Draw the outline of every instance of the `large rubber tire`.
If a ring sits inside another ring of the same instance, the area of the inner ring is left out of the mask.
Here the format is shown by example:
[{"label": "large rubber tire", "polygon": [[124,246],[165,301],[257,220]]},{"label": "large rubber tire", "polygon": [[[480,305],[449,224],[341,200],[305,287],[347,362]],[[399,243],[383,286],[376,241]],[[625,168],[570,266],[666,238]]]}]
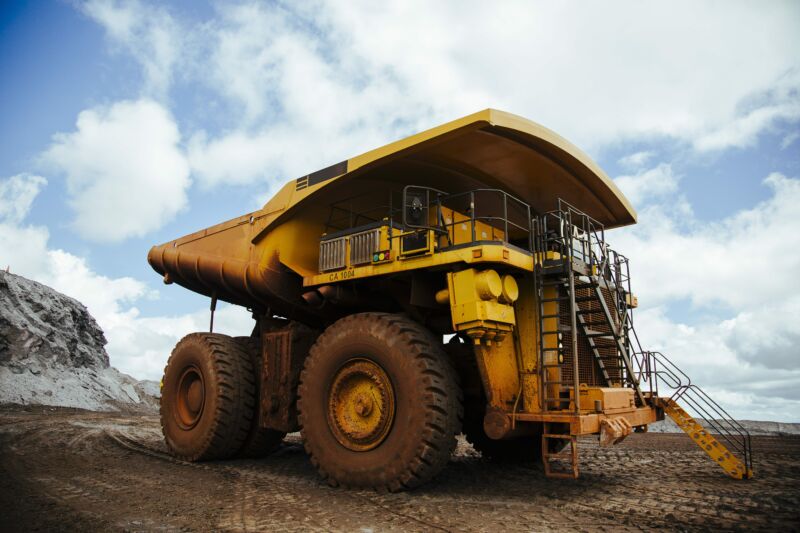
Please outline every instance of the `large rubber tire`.
[{"label": "large rubber tire", "polygon": [[262,353],[259,339],[252,337],[235,337],[234,339],[250,357],[254,369],[255,405],[250,429],[245,440],[236,456],[242,458],[259,458],[268,455],[278,448],[287,433],[260,426],[260,413],[261,405],[260,396],[262,361]]},{"label": "large rubber tire", "polygon": [[208,333],[193,333],[183,338],[174,348],[164,372],[160,412],[162,429],[167,446],[176,457],[189,461],[224,459],[232,457],[241,449],[251,427],[255,404],[255,391],[253,365],[250,357],[238,342],[225,335]]},{"label": "large rubber tire", "polygon": [[[461,393],[456,374],[442,350],[441,343],[427,330],[407,317],[383,313],[362,313],[343,318],[326,329],[311,349],[301,375],[298,406],[301,431],[307,452],[320,474],[330,485],[396,491],[414,488],[430,480],[446,465],[456,445],[456,436],[460,431],[462,412]],[[342,444],[335,434],[329,416],[329,401],[333,394],[332,385],[342,369],[348,368],[355,361],[366,361],[368,365],[377,365],[392,385],[394,415],[382,441],[371,449],[355,451]]]}]

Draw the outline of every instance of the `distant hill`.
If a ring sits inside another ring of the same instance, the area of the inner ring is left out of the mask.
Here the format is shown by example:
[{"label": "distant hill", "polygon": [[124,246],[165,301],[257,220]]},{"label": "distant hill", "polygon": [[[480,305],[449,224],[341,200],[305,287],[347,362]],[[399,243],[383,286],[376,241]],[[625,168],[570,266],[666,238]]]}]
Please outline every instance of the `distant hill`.
[{"label": "distant hill", "polygon": [[[739,420],[739,424],[752,435],[768,435],[783,436],[800,435],[800,423],[788,423],[764,421]],[[647,431],[658,433],[674,433],[683,431],[670,419],[668,418],[663,421],[650,425]],[[703,419],[699,419],[700,423],[705,427],[709,427],[709,423]]]}]

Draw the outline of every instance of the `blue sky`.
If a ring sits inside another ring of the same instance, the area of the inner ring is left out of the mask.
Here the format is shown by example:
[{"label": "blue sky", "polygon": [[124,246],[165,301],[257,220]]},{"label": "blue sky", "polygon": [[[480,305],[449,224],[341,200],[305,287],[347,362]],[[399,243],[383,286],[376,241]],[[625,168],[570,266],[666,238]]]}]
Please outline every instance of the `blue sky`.
[{"label": "blue sky", "polygon": [[[642,303],[636,321],[644,343],[672,355],[740,417],[800,421],[800,297],[795,273],[800,266],[800,64],[800,6],[795,2],[560,3],[518,2],[398,3],[156,2],[93,0],[86,2],[3,2],[0,18],[0,264],[84,301],[107,332],[112,364],[138,377],[158,378],[172,345],[182,334],[205,327],[208,301],[176,286],[165,287],[144,260],[150,246],[259,207],[285,181],[428,127],[490,106],[513,112],[548,126],[583,148],[614,178],[639,211],[639,225],[610,233],[612,244],[632,258],[635,289]],[[227,332],[246,333],[250,319],[242,310],[225,307],[218,321]]]}]

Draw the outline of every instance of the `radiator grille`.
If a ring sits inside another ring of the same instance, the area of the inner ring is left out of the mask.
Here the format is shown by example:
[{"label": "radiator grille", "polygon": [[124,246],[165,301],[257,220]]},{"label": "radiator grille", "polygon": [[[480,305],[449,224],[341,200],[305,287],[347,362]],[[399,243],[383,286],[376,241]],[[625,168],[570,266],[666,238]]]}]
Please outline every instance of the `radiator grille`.
[{"label": "radiator grille", "polygon": [[343,268],[346,264],[346,244],[345,237],[337,238],[320,242],[319,267],[320,272]]},{"label": "radiator grille", "polygon": [[350,261],[351,265],[356,265],[371,262],[373,253],[379,251],[379,245],[380,229],[374,229],[354,234],[350,236]]},{"label": "radiator grille", "polygon": [[[586,337],[580,334],[577,344],[578,350],[579,382],[594,386],[606,386]],[[570,331],[571,319],[569,315],[569,302],[561,301],[560,306],[560,323],[563,333],[564,361],[561,366],[562,380],[567,384],[571,384],[573,377],[572,331]],[[594,338],[595,342],[612,383],[620,383],[622,378],[616,345],[613,339]],[[585,311],[593,311],[583,315],[589,329],[596,331],[611,333],[610,328],[606,322],[599,302],[595,300],[578,303],[579,308]],[[617,325],[617,320],[613,313],[615,305],[614,296],[607,288],[600,288],[607,305],[612,311],[612,318]],[[575,291],[576,299],[590,296],[594,291],[588,288],[582,288]]]}]

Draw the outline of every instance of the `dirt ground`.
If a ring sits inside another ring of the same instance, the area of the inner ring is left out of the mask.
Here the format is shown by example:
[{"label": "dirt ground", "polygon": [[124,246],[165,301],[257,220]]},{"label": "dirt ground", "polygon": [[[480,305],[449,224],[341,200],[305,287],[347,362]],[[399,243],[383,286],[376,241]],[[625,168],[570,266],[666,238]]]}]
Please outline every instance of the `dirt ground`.
[{"label": "dirt ground", "polygon": [[756,478],[747,482],[729,479],[682,434],[636,434],[617,447],[602,450],[591,439],[581,440],[581,478],[577,480],[547,480],[535,466],[499,465],[483,460],[462,440],[450,464],[435,481],[411,493],[389,494],[331,488],[321,482],[304,454],[298,435],[289,436],[284,447],[269,458],[196,464],[181,463],[166,456],[156,416],[95,413],[69,409],[0,407],[0,531],[62,530],[297,531],[545,531],[558,530],[611,531],[659,528],[670,530],[797,530],[800,526],[800,437],[756,437],[754,441]]}]

